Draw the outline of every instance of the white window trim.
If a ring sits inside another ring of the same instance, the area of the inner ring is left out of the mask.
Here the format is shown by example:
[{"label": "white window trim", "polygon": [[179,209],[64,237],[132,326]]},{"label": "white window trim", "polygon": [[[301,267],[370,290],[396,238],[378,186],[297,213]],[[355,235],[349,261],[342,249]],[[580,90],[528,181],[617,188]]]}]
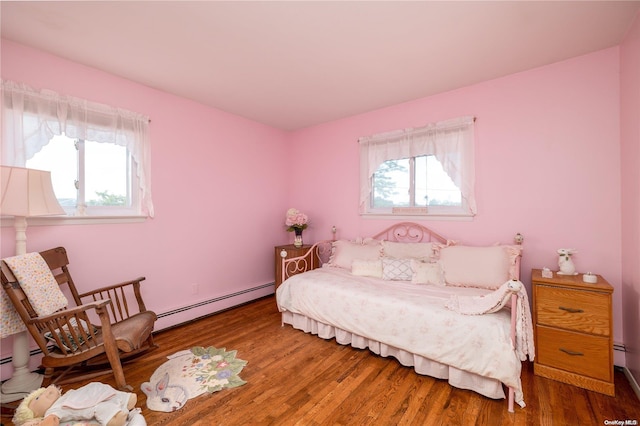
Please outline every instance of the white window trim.
[{"label": "white window trim", "polygon": [[[82,99],[61,95],[49,90],[36,91],[25,84],[2,80],[2,116],[3,120],[2,141],[2,164],[13,166],[24,167],[27,159],[31,158],[55,135],[64,134],[70,138],[117,144],[127,148],[136,166],[134,172],[137,176],[140,201],[139,206],[135,208],[150,217],[155,216],[151,196],[151,167],[150,146],[148,134],[149,118],[140,114],[87,101]],[[104,216],[87,216],[92,218],[113,216],[108,214]],[[32,118],[26,122],[25,117]]]},{"label": "white window trim", "polygon": [[[423,127],[400,130],[360,138],[360,192],[359,207],[361,216],[374,217],[397,218],[401,217],[439,219],[449,219],[472,218],[477,212],[475,200],[474,133],[474,117],[467,116],[429,124]],[[388,209],[375,209],[371,208],[372,176],[384,161],[420,156],[421,155],[435,155],[445,171],[462,191],[462,208],[452,208],[448,206],[429,206],[426,213],[413,215],[398,213],[394,214]]]},{"label": "white window trim", "polygon": [[[27,226],[51,226],[74,225],[118,224],[125,223],[143,223],[149,216],[143,215],[94,216],[69,216],[31,217],[27,218]],[[14,227],[14,217],[4,216],[0,218],[0,227]]]},{"label": "white window trim", "polygon": [[472,221],[474,216],[470,214],[461,213],[457,214],[451,213],[435,213],[431,212],[428,214],[406,215],[390,213],[364,213],[360,215],[365,219],[389,219],[405,221],[425,220],[434,221]]}]

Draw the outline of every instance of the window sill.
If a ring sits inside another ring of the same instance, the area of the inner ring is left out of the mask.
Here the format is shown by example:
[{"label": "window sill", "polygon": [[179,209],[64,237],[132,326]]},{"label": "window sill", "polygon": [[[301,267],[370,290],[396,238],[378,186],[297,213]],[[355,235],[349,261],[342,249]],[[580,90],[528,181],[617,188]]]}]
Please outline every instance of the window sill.
[{"label": "window sill", "polygon": [[361,217],[365,219],[383,219],[404,220],[443,221],[473,221],[475,215],[471,214],[452,214],[450,213],[446,214],[408,215],[385,213],[361,213]]},{"label": "window sill", "polygon": [[[146,215],[129,215],[125,216],[61,216],[39,217],[33,217],[27,218],[27,226],[51,226],[72,225],[105,224],[130,223],[140,223],[146,221],[147,217]],[[14,221],[13,217],[2,217],[0,220],[0,227],[14,227]]]}]

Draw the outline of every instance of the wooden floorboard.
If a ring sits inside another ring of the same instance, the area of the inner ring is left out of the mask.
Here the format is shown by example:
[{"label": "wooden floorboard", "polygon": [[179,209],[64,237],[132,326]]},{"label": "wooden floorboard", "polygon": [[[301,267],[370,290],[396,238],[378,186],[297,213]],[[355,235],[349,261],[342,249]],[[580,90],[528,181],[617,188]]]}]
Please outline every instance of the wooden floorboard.
[{"label": "wooden floorboard", "polygon": [[[616,398],[535,376],[530,362],[523,363],[522,383],[527,406],[523,409],[516,407],[515,413],[508,413],[506,400],[493,400],[470,391],[453,388],[445,381],[418,375],[411,368],[403,367],[393,358],[382,358],[368,351],[337,344],[334,340],[324,340],[282,324],[272,296],[157,334],[155,339],[160,348],[124,366],[127,382],[133,386],[148,425],[433,425],[604,425],[606,420],[640,421],[640,402],[622,372],[615,372]],[[145,394],[140,390],[141,383],[147,381],[156,368],[166,361],[166,356],[194,346],[213,346],[237,351],[237,357],[249,361],[240,375],[248,383],[238,388],[203,395],[188,401],[184,408],[172,413],[163,413],[147,410]],[[106,375],[94,380],[114,385],[112,377]],[[64,390],[80,387],[83,382],[63,386]],[[6,417],[2,424],[11,424]]]}]

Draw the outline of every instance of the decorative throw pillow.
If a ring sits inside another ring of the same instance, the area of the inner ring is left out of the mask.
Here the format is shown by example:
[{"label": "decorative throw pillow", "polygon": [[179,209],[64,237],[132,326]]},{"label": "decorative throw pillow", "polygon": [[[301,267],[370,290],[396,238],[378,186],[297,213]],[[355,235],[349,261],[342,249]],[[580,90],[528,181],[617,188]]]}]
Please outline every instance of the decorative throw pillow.
[{"label": "decorative throw pillow", "polygon": [[339,267],[344,269],[351,270],[353,261],[356,260],[375,260],[380,258],[381,254],[381,248],[380,241],[372,240],[366,243],[358,243],[345,240],[339,240],[332,243],[332,252],[328,264],[334,267]]},{"label": "decorative throw pillow", "polygon": [[[56,330],[56,333],[62,343],[63,347],[67,350],[72,350],[74,351],[85,341],[80,332],[75,318],[71,318],[69,322],[74,332],[78,339],[78,341],[75,340],[67,325],[65,325],[60,329]],[[91,326],[95,334],[97,328],[91,324],[89,324],[83,320],[80,320],[82,327],[87,335],[88,339],[90,339],[89,326]],[[52,345],[59,347],[55,338],[51,332],[46,332],[44,336]],[[62,337],[65,333],[70,343],[71,348],[67,345],[67,341]]]},{"label": "decorative throw pillow", "polygon": [[360,276],[380,278],[383,276],[382,261],[379,259],[373,260],[369,260],[357,259],[352,262],[352,266],[351,271],[353,275]]},{"label": "decorative throw pillow", "polygon": [[433,255],[433,247],[431,242],[425,243],[410,243],[386,241],[382,241],[383,256],[399,259],[414,258],[431,259]]},{"label": "decorative throw pillow", "polygon": [[387,280],[410,281],[412,277],[411,259],[398,259],[383,257],[382,259],[383,279]]},{"label": "decorative throw pillow", "polygon": [[460,246],[451,246],[440,249],[439,261],[444,271],[446,285],[493,289],[497,289],[509,279],[514,278],[516,259],[521,252],[522,247],[518,246],[497,245],[484,247]]},{"label": "decorative throw pillow", "polygon": [[432,263],[422,262],[413,258],[411,262],[412,272],[411,282],[415,284],[430,284],[444,286],[445,284],[443,271],[441,265],[436,262]]}]

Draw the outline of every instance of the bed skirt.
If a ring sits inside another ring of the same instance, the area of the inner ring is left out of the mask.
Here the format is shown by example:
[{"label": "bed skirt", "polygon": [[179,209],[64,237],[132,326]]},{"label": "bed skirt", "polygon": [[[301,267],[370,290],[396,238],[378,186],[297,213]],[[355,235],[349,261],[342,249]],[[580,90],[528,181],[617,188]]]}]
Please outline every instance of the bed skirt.
[{"label": "bed skirt", "polygon": [[354,334],[342,329],[319,322],[303,315],[284,311],[282,315],[282,322],[302,331],[316,335],[324,339],[330,339],[335,338],[337,343],[360,349],[368,349],[372,352],[383,357],[395,357],[403,366],[413,367],[416,373],[433,377],[439,379],[446,379],[451,386],[458,388],[471,390],[492,399],[504,399],[505,395],[502,383],[497,380],[483,377],[479,375],[461,370],[377,341]]}]

